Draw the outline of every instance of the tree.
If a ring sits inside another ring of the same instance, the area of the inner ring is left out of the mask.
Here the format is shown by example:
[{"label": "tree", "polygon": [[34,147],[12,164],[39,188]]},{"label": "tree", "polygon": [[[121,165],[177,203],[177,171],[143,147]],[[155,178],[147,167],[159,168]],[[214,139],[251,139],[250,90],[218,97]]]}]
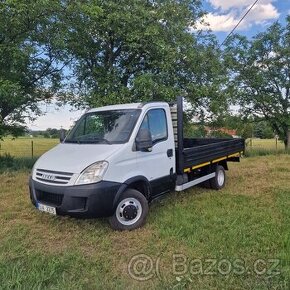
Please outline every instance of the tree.
[{"label": "tree", "polygon": [[45,129],[47,130],[45,131],[49,137],[50,138],[59,138],[60,134],[60,130],[53,128],[47,128],[49,129]]},{"label": "tree", "polygon": [[267,123],[262,121],[263,122],[258,122],[254,124],[254,136],[258,138],[265,139],[270,139],[274,137],[274,134],[272,129]]},{"label": "tree", "polygon": [[17,134],[24,130],[25,118],[32,118],[33,114],[40,114],[38,105],[40,101],[47,101],[52,99],[60,88],[60,80],[64,57],[64,53],[61,48],[61,36],[58,29],[59,25],[57,18],[53,17],[60,7],[58,1],[41,0],[37,1],[15,0],[8,0],[0,2],[0,12],[1,16],[0,21],[0,137],[6,134]]},{"label": "tree", "polygon": [[179,95],[186,95],[189,102],[196,105],[209,107],[213,102],[200,102],[206,97],[211,99],[218,93],[218,82],[214,80],[219,71],[219,55],[216,42],[207,35],[200,33],[198,38],[194,31],[190,29],[203,14],[200,7],[200,1],[194,0],[177,1],[173,0],[164,1],[160,0],[138,0],[134,1],[126,0],[117,1],[113,0],[104,1],[96,0],[95,1],[67,2],[66,14],[63,15],[67,26],[65,37],[68,51],[73,59],[72,66],[73,76],[77,81],[71,86],[75,96],[70,99],[72,104],[95,106],[117,103],[160,100],[172,101]]},{"label": "tree", "polygon": [[[80,1],[50,0],[27,1],[23,0],[8,0],[0,2],[0,136],[22,130],[25,120],[40,113],[39,102],[55,99],[70,103],[75,106],[97,106],[115,103],[162,100],[172,101],[179,95],[184,95],[192,106],[192,111],[195,115],[204,116],[205,112],[210,119],[216,116],[212,112],[223,112],[227,106],[223,83],[225,75],[216,39],[208,34],[195,30],[195,24],[203,14],[199,0],[134,0],[86,0]],[[64,91],[62,79],[66,79]]]},{"label": "tree", "polygon": [[238,131],[238,133],[242,138],[247,139],[253,137],[253,124],[251,123],[245,123],[243,127],[241,127]]},{"label": "tree", "polygon": [[278,23],[275,23],[267,29],[267,31],[256,36],[252,40],[248,40],[246,37],[238,36],[233,37],[227,44],[225,55],[231,81],[229,88],[230,92],[235,96],[235,103],[239,104],[242,112],[244,116],[251,116],[259,120],[262,118],[267,121],[284,142],[286,147],[290,145],[287,141],[287,133],[290,126],[290,16],[287,16],[287,23],[285,27]]},{"label": "tree", "polygon": [[206,137],[207,133],[207,132],[204,126],[202,125],[188,124],[187,123],[185,127],[184,125],[184,134],[185,138],[202,138]]}]

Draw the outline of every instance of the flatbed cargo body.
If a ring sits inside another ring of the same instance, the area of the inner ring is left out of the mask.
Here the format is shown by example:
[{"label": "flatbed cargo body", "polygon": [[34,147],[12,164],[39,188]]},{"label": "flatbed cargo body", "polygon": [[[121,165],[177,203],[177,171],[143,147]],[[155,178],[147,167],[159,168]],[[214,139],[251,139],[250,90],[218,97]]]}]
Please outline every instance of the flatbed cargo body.
[{"label": "flatbed cargo body", "polygon": [[245,147],[244,139],[216,138],[195,138],[191,139],[184,139],[183,160],[183,171],[186,172],[208,165],[219,162],[223,160],[230,161],[238,161],[237,158],[239,158],[243,152]]},{"label": "flatbed cargo body", "polygon": [[241,138],[184,138],[183,129],[184,124],[183,117],[184,112],[183,107],[183,98],[178,96],[176,104],[172,104],[171,109],[171,114],[173,122],[176,154],[176,171],[179,176],[185,173],[190,173],[196,169],[199,169],[203,167],[213,165],[213,164],[217,165],[222,162],[224,167],[227,169],[227,161],[239,162],[241,156],[245,149],[245,140]]}]

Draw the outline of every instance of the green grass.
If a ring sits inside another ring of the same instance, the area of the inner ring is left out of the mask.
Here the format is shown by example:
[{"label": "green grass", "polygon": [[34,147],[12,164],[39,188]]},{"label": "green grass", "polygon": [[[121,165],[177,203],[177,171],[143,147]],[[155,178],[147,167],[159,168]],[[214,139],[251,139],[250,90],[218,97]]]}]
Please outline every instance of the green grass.
[{"label": "green grass", "polygon": [[256,148],[254,149],[246,148],[245,155],[247,157],[265,156],[274,155],[286,154],[290,154],[290,150],[281,149],[275,150],[276,149],[259,148],[261,149]]},{"label": "green grass", "polygon": [[279,140],[277,142],[277,147],[276,144],[276,139],[262,139],[250,138],[246,140],[247,147],[250,149],[260,149],[277,150],[285,150],[283,141]]},{"label": "green grass", "polygon": [[33,143],[33,155],[38,157],[59,143],[59,139],[41,138],[26,138],[22,137],[14,139],[10,137],[11,138],[6,138],[5,137],[3,141],[0,140],[0,155],[4,156],[2,155],[8,154],[15,157],[32,157],[32,141]]},{"label": "green grass", "polygon": [[[130,232],[116,232],[111,230],[106,219],[88,220],[80,220],[64,217],[55,217],[39,212],[30,204],[27,187],[28,171],[7,172],[0,175],[1,184],[0,191],[1,204],[0,215],[0,273],[1,289],[172,289],[289,289],[290,264],[290,155],[243,158],[241,164],[231,163],[226,187],[220,192],[197,187],[180,193],[172,193],[165,198],[151,204],[147,223],[143,228]],[[159,261],[158,274],[154,272],[150,280],[141,282],[133,279],[128,273],[128,264],[133,256],[141,253],[150,256],[154,262]],[[224,259],[233,263],[237,259],[243,260],[248,270],[242,274],[230,273],[224,276],[217,269],[217,265]],[[253,271],[255,262],[260,258],[266,263],[259,265],[269,270],[272,259],[279,259],[279,274],[269,273],[258,275]],[[184,254],[187,258],[187,271],[183,274],[173,274],[173,254]],[[204,268],[202,274],[195,274],[194,260],[199,258]],[[209,275],[207,271],[210,265],[207,259],[216,259],[217,263],[212,269],[215,274]]]},{"label": "green grass", "polygon": [[246,142],[246,147],[245,156],[250,157],[261,156],[284,154],[290,154],[290,150],[286,151],[285,152],[285,147],[283,142],[279,140],[278,140],[276,145],[276,139],[247,139]]},{"label": "green grass", "polygon": [[[59,143],[59,139],[41,138],[26,138],[22,137],[15,139],[6,137],[0,143],[0,172],[17,170],[22,169],[31,169],[38,157],[49,150],[55,146]],[[33,157],[32,154],[32,145],[33,147]]]},{"label": "green grass", "polygon": [[12,171],[27,169],[32,169],[33,166],[37,159],[38,158],[24,157],[15,157],[8,154],[6,154],[0,156],[0,173]]}]

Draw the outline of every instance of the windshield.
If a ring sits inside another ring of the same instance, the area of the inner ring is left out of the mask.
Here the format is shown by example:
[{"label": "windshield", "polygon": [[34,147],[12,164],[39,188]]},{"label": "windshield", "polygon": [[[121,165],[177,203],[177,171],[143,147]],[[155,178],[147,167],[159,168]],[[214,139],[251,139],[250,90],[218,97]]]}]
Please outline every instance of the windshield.
[{"label": "windshield", "polygon": [[104,144],[115,144],[124,143],[128,141],[138,118],[140,114],[140,110],[134,109],[127,109],[123,110],[118,110],[100,111],[89,113],[85,115],[77,122],[75,126],[66,138],[65,143],[71,143],[88,144],[92,143],[97,144],[97,143]]}]

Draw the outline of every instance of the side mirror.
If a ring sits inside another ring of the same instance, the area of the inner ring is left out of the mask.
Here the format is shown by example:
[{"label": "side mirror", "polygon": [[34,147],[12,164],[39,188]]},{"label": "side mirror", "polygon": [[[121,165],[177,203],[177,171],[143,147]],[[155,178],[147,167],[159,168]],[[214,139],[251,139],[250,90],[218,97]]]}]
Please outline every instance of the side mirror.
[{"label": "side mirror", "polygon": [[61,143],[65,140],[66,134],[65,135],[65,130],[61,129],[60,132],[60,141]]},{"label": "side mirror", "polygon": [[138,133],[135,140],[136,146],[136,150],[139,151],[152,151],[152,149],[153,143],[151,134],[149,130],[145,128],[141,128]]}]

